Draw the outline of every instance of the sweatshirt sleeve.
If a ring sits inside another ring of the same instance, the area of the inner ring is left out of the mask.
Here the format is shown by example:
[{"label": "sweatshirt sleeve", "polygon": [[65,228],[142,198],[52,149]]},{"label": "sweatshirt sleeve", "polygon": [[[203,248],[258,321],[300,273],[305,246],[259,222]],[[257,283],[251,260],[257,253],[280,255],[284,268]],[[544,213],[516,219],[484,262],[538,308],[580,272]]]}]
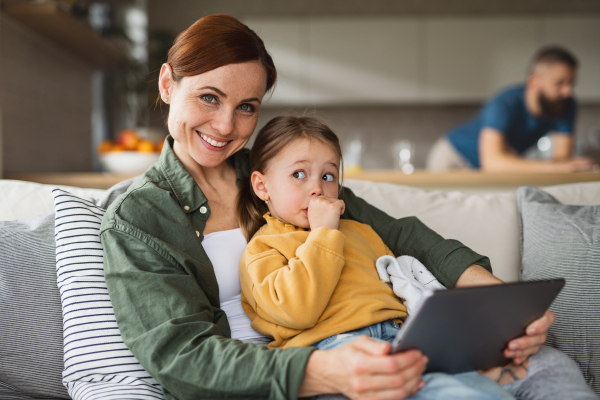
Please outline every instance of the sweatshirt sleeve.
[{"label": "sweatshirt sleeve", "polygon": [[282,254],[291,252],[289,248],[285,252],[280,246],[291,246],[290,242],[278,235],[259,236],[254,238],[248,246],[244,256],[245,268],[241,268],[240,275],[244,293],[251,293],[251,297],[246,299],[255,312],[263,319],[274,324],[293,329],[305,329],[313,327],[325,309],[338,282],[345,260],[343,254],[345,236],[339,231],[321,227],[309,233],[307,240],[295,250],[295,257],[288,259]]},{"label": "sweatshirt sleeve", "polygon": [[314,348],[294,348],[275,351],[227,338],[228,332],[224,332],[215,322],[227,317],[218,307],[212,306],[193,274],[188,273],[185,265],[180,263],[162,247],[158,246],[151,236],[121,223],[107,227],[102,233],[106,281],[120,331],[125,343],[143,366],[162,386],[168,398],[181,400],[205,398],[216,399],[296,399],[303,379],[308,359]]},{"label": "sweatshirt sleeve", "polygon": [[413,256],[423,263],[442,284],[447,287],[454,287],[459,277],[470,265],[477,264],[492,272],[489,258],[475,252],[457,240],[445,239],[429,228],[416,217],[409,217],[398,219],[392,217],[358,197],[349,188],[343,188],[342,198],[346,204],[346,208],[342,218],[349,219],[370,225],[394,254],[395,256],[406,255]]}]

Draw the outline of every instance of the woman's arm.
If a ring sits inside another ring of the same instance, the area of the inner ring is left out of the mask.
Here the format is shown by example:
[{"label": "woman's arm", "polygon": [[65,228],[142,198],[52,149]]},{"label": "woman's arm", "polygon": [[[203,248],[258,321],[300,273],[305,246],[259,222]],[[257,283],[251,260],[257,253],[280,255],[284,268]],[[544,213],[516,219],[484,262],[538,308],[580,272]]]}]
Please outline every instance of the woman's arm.
[{"label": "woman's arm", "polygon": [[[322,227],[310,232],[305,242],[301,244],[288,234],[285,239],[280,235],[266,235],[255,237],[248,245],[242,258],[245,268],[240,268],[240,278],[245,299],[261,318],[274,324],[293,329],[305,329],[313,327],[325,309],[337,284],[345,262],[343,254],[345,236],[340,231]],[[288,260],[284,254],[296,256]],[[297,234],[304,235],[304,231]]]},{"label": "woman's arm", "polygon": [[225,313],[209,301],[205,290],[211,290],[210,266],[194,265],[194,260],[181,258],[184,253],[168,252],[168,248],[155,239],[123,221],[105,224],[101,237],[105,253],[105,276],[118,324],[125,343],[143,366],[165,389],[178,399],[218,398],[241,399],[255,398],[276,399],[296,399],[304,374],[307,361],[314,348],[297,348],[275,351],[229,339],[229,328]]},{"label": "woman's arm", "polygon": [[471,265],[476,264],[491,272],[491,266],[488,258],[473,251],[458,241],[445,239],[422,223],[418,218],[414,217],[395,219],[358,197],[349,188],[343,188],[342,197],[346,205],[346,209],[342,217],[346,219],[350,219],[370,225],[389,248],[396,256],[405,255],[413,256],[423,263],[442,284],[447,287],[454,287],[457,281],[464,271]]}]

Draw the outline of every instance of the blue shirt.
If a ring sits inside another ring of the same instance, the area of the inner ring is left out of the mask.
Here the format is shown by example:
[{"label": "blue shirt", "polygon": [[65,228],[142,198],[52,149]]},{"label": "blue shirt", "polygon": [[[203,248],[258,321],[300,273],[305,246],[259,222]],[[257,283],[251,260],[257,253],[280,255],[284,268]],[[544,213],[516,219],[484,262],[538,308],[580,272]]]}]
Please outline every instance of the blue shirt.
[{"label": "blue shirt", "polygon": [[465,124],[454,128],[448,135],[448,139],[460,154],[475,168],[480,168],[479,149],[479,136],[482,129],[487,127],[495,129],[503,134],[509,146],[515,150],[518,154],[522,154],[548,132],[557,132],[569,134],[573,133],[576,110],[576,101],[571,100],[564,118],[558,120],[545,117],[537,117],[530,114],[526,107],[524,95],[525,89],[523,85],[506,88],[500,92],[487,102],[477,116]]}]

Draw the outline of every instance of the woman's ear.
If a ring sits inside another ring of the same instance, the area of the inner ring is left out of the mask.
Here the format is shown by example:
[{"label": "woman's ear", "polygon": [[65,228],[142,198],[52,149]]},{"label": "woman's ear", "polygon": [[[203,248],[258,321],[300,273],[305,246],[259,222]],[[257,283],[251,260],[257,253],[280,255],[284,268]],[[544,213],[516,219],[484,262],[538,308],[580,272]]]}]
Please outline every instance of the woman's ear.
[{"label": "woman's ear", "polygon": [[159,90],[161,98],[166,104],[170,103],[170,97],[172,90],[173,83],[172,80],[172,69],[168,63],[164,63],[161,68],[159,76]]},{"label": "woman's ear", "polygon": [[250,180],[251,178],[251,185],[254,192],[257,196],[261,200],[265,201],[269,199],[269,195],[266,186],[266,179],[265,175],[255,170],[251,175]]}]

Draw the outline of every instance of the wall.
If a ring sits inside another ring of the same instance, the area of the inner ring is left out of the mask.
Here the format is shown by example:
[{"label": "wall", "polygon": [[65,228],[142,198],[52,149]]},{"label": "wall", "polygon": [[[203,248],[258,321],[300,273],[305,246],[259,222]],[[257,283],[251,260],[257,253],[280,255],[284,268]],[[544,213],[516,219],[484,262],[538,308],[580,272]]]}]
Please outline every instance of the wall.
[{"label": "wall", "polygon": [[2,125],[0,129],[3,145],[2,161],[4,173],[89,171],[92,167],[91,121],[92,103],[91,82],[93,70],[91,66],[45,39],[25,29],[8,18],[0,15],[0,52],[2,72],[0,76],[0,103],[2,110]]},{"label": "wall", "polygon": [[[282,112],[317,114],[328,122],[344,142],[361,133],[366,143],[364,166],[368,168],[390,168],[392,164],[390,145],[400,139],[410,139],[416,143],[416,167],[424,167],[426,155],[431,145],[452,127],[472,117],[487,98],[505,85],[523,82],[532,54],[543,44],[558,43],[571,49],[581,61],[579,84],[575,91],[580,104],[576,136],[585,143],[593,129],[600,129],[600,35],[600,3],[576,1],[571,2],[511,0],[507,1],[425,0],[417,2],[346,1],[343,7],[330,1],[309,1],[305,4],[258,0],[251,3],[235,1],[225,3],[211,0],[193,4],[180,0],[171,1],[168,6],[159,0],[149,0],[149,27],[155,30],[165,29],[177,33],[202,16],[217,12],[226,12],[237,16],[259,33],[275,61],[280,76],[273,97],[263,104],[258,129],[272,117]],[[159,111],[155,111],[152,118],[153,124],[164,126]]]},{"label": "wall", "polygon": [[600,102],[600,47],[597,42],[600,35],[600,15],[569,17],[544,16],[412,17],[360,17],[244,18],[244,22],[261,36],[274,59],[280,75],[277,89],[269,103],[273,105],[331,105],[449,104],[482,102],[503,86],[523,81],[531,58],[542,45],[557,44],[571,49],[580,62],[577,93],[580,100],[586,102]]}]

